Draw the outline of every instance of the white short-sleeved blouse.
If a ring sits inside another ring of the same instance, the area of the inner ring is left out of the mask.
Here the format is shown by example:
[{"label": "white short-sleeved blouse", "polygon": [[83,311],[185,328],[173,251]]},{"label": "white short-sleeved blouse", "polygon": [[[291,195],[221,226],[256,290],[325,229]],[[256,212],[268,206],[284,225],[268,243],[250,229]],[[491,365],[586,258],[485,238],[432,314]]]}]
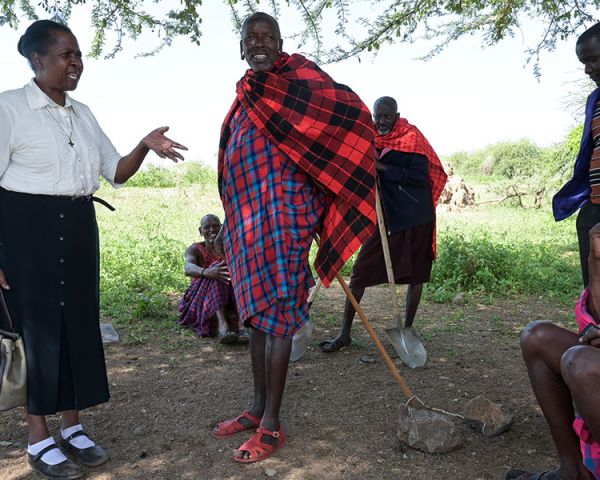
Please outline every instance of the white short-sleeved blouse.
[{"label": "white short-sleeved blouse", "polygon": [[33,79],[22,88],[0,93],[0,187],[17,192],[36,194],[81,196],[93,194],[100,186],[99,179],[101,175],[115,187],[120,186],[114,182],[117,165],[121,157],[101,128],[88,107],[65,94],[65,107],[58,105],[43,92]]}]

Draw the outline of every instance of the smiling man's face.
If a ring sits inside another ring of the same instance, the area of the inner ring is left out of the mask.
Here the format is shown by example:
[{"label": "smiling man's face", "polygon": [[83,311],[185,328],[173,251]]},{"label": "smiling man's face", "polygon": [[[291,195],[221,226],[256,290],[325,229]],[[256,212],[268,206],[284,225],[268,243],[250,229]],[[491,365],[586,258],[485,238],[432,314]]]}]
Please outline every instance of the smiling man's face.
[{"label": "smiling man's face", "polygon": [[282,44],[278,27],[274,19],[259,17],[250,21],[245,27],[242,33],[242,38],[240,45],[242,56],[247,62],[251,69],[257,72],[261,72],[268,71],[278,59],[281,52]]}]

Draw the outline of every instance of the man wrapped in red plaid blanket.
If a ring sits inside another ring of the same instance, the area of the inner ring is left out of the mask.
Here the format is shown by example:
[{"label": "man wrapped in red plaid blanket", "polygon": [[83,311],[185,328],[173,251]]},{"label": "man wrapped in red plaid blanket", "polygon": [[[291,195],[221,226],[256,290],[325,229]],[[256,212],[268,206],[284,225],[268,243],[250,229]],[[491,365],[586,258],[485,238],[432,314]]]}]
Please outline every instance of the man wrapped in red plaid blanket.
[{"label": "man wrapped in red plaid blanket", "polygon": [[223,124],[219,156],[219,188],[226,216],[223,228],[224,246],[240,316],[251,329],[251,352],[254,386],[253,399],[249,409],[236,418],[219,423],[211,433],[219,439],[246,430],[257,432],[237,450],[234,460],[247,463],[263,460],[285,444],[286,439],[279,417],[293,335],[308,319],[307,299],[309,287],[314,284],[307,258],[313,238],[317,233],[321,240],[314,267],[327,286],[347,259],[375,229],[375,164],[374,133],[369,110],[351,89],[335,82],[315,64],[301,56],[282,53],[282,41],[277,21],[263,12],[248,17],[242,28],[241,55],[251,67],[237,85],[237,96]]},{"label": "man wrapped in red plaid blanket", "polygon": [[531,473],[517,469],[510,470],[506,476],[506,480],[564,480],[569,479],[600,480],[600,414],[598,408],[600,393],[600,222],[589,231],[590,249],[588,260],[589,283],[577,303],[575,314],[579,329],[577,334],[548,322],[536,321],[528,324],[521,337],[521,349],[535,395],[548,424],[560,459],[560,465],[554,470],[541,473]]},{"label": "man wrapped in red plaid blanket", "polygon": [[[374,104],[374,119],[378,133],[375,139],[375,144],[379,154],[377,165],[379,187],[388,235],[388,242],[396,284],[408,284],[404,327],[411,327],[419,305],[424,283],[429,281],[436,250],[435,231],[435,209],[446,182],[447,176],[436,153],[421,132],[398,113],[397,102],[391,97],[381,97]],[[388,279],[380,234],[378,229],[365,243],[355,262],[350,284],[351,289],[356,299],[360,302],[366,287],[388,283]],[[351,344],[351,330],[355,311],[350,301],[346,300],[342,328],[336,337],[321,343],[321,349],[328,354]]]}]

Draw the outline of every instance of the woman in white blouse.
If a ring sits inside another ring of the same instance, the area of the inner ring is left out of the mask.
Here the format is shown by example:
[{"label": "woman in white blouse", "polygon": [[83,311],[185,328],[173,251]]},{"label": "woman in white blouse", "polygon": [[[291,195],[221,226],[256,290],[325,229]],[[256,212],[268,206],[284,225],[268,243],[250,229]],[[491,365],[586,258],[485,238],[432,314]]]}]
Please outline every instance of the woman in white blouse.
[{"label": "woman in white blouse", "polygon": [[[80,478],[83,474],[80,467],[65,456],[68,452],[84,465],[97,466],[108,460],[107,453],[82,430],[78,411],[108,401],[109,395],[104,357],[99,328],[99,265],[98,234],[92,195],[99,187],[100,175],[115,187],[125,182],[138,170],[149,150],[175,161],[183,158],[177,150],[186,148],[164,136],[167,127],[158,128],[149,134],[126,156],[119,155],[87,106],[72,99],[65,93],[76,89],[83,70],[82,55],[75,37],[67,26],[47,20],[35,21],[19,40],[18,52],[28,59],[36,77],[24,87],[0,93],[0,280],[15,326],[24,337],[28,366],[28,401],[26,411],[29,429],[28,461],[34,470],[52,478]],[[61,412],[60,444],[56,444],[47,427],[45,416]]]}]

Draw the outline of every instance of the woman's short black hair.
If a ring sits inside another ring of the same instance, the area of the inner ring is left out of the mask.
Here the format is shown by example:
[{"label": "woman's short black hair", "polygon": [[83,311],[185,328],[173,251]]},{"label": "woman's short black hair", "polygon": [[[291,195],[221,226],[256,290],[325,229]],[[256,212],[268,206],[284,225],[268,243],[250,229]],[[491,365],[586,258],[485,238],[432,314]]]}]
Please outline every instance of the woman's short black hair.
[{"label": "woman's short black hair", "polygon": [[42,55],[46,54],[48,48],[54,41],[54,32],[59,31],[63,31],[72,34],[72,32],[66,25],[50,20],[39,20],[32,23],[21,37],[17,46],[18,52],[28,60],[33,70],[35,70],[32,60],[32,54],[35,53]]}]

